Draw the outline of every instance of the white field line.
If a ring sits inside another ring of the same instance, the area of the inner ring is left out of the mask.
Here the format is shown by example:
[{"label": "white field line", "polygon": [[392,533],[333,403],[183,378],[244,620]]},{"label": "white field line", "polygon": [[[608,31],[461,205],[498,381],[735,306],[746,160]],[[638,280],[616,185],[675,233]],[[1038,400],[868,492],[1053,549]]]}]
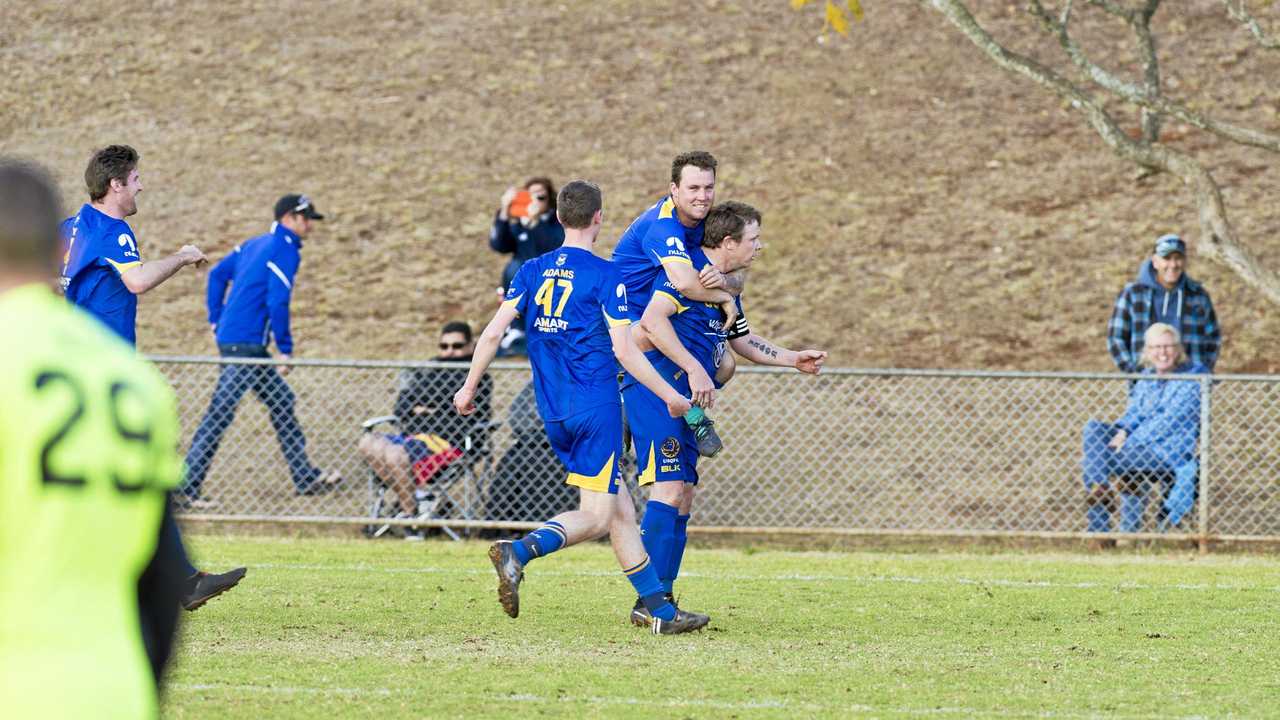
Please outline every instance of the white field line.
[{"label": "white field line", "polygon": [[[952,707],[908,708],[835,703],[829,704],[773,698],[757,699],[738,702],[675,698],[651,699],[616,696],[580,696],[566,695],[544,696],[528,693],[507,694],[451,693],[450,699],[482,703],[489,707],[510,702],[551,704],[585,703],[592,705],[645,707],[723,711],[786,710],[805,712],[886,713],[896,715],[935,716],[955,715],[965,717],[988,716],[1078,719],[1102,717],[1094,713],[1002,711],[985,708]],[[201,692],[253,693],[272,695],[367,696],[387,697],[405,695],[417,696],[418,691],[414,689],[320,687],[235,685],[191,683],[167,683],[168,691]],[[1175,720],[1197,718],[1203,716],[1182,716],[1167,714],[1117,714],[1108,711],[1107,718]]]},{"label": "white field line", "polygon": [[[946,578],[872,574],[857,575],[779,573],[774,575],[694,572],[681,571],[681,579],[693,578],[747,582],[831,582],[933,585],[965,585],[1005,587],[1019,589],[1108,589],[1133,590],[1224,591],[1253,591],[1280,592],[1280,586],[1194,583],[1150,584],[1127,582],[1114,583],[1084,582],[1071,583],[1043,580],[1020,580],[993,578],[950,577]],[[491,576],[494,572],[489,568],[453,569],[426,567],[391,567],[371,564],[335,565],[285,563],[260,563],[251,565],[249,569],[399,574]],[[541,577],[613,577],[619,575],[621,571],[590,571],[536,570],[534,575]]]}]

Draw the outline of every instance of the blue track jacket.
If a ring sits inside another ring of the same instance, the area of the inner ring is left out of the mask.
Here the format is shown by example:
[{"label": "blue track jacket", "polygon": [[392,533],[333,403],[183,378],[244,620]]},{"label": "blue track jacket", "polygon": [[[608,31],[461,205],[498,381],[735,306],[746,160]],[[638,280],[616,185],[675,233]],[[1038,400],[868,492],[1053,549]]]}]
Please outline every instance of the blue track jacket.
[{"label": "blue track jacket", "polygon": [[244,241],[210,271],[207,293],[208,320],[216,327],[216,337],[218,345],[239,344],[269,345],[272,336],[281,354],[292,354],[293,346],[290,330],[289,305],[295,276],[300,263],[301,238],[279,223],[273,223],[269,233]]}]

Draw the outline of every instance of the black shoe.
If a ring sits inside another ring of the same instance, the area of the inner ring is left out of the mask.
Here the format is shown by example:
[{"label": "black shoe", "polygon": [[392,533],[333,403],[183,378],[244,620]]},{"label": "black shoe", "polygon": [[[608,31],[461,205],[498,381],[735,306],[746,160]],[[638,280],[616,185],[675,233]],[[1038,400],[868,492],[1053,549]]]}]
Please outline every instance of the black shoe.
[{"label": "black shoe", "polygon": [[[652,624],[653,617],[648,609],[640,598],[637,599],[630,613],[630,622],[637,627],[649,628]],[[663,597],[674,607],[678,607],[672,593],[665,593]]]},{"label": "black shoe", "polygon": [[[404,541],[419,541],[424,540],[426,535],[424,528],[417,526],[399,526],[403,534]],[[420,517],[418,512],[410,513],[399,512],[395,515],[393,519],[401,520],[404,519],[416,519]]]},{"label": "black shoe", "polygon": [[297,489],[296,494],[300,496],[316,496],[326,494],[337,490],[341,485],[343,480],[340,474],[336,471],[330,471],[328,472],[320,473],[305,486]]},{"label": "black shoe", "polygon": [[723,449],[723,443],[714,429],[714,423],[700,408],[696,407],[685,415],[686,422],[695,435],[699,455],[706,457],[713,457]]},{"label": "black shoe", "polygon": [[512,618],[518,617],[519,611],[519,603],[518,588],[523,579],[523,567],[513,552],[513,541],[503,540],[495,543],[489,548],[488,555],[498,574],[498,594],[500,602],[505,612]]},{"label": "black shoe", "polygon": [[638,627],[651,627],[653,618],[650,612],[641,599],[637,598],[635,603],[630,613],[630,623]]},{"label": "black shoe", "polygon": [[709,623],[710,617],[703,614],[677,609],[675,619],[667,621],[654,617],[651,626],[653,634],[677,634],[686,633],[701,629]]},{"label": "black shoe", "polygon": [[219,506],[218,502],[210,498],[193,497],[177,494],[172,498],[172,502],[175,512],[202,512],[216,510]]},{"label": "black shoe", "polygon": [[236,586],[247,573],[246,567],[240,567],[221,574],[211,574],[204,572],[200,572],[188,578],[186,590],[180,601],[183,608],[188,611],[194,611],[210,600]]}]

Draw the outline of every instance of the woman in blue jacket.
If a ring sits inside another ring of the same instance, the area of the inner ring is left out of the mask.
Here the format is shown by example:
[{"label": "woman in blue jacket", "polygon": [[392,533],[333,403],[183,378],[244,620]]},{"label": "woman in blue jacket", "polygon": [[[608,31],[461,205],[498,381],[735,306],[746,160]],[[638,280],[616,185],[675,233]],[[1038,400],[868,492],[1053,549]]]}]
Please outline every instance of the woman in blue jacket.
[{"label": "woman in blue jacket", "polygon": [[[503,272],[500,295],[504,294],[511,281],[523,263],[528,260],[560,247],[564,241],[564,230],[556,214],[556,189],[551,180],[545,177],[536,177],[527,181],[521,188],[511,187],[501,197],[499,209],[494,219],[489,240],[491,247],[495,252],[512,255]],[[528,205],[522,208],[513,208],[513,203],[521,189],[528,195]]]},{"label": "woman in blue jacket", "polygon": [[[1200,428],[1200,382],[1168,379],[1170,375],[1209,372],[1204,365],[1188,361],[1178,331],[1169,324],[1155,323],[1145,331],[1142,358],[1143,374],[1149,376],[1137,381],[1132,391],[1124,416],[1113,424],[1090,420],[1085,426],[1083,436],[1083,480],[1088,493],[1088,532],[1106,532],[1110,530],[1111,501],[1109,477],[1134,472],[1156,472],[1182,475],[1195,472],[1195,450]],[[1120,531],[1139,532],[1146,506],[1145,488],[1121,487]]]}]

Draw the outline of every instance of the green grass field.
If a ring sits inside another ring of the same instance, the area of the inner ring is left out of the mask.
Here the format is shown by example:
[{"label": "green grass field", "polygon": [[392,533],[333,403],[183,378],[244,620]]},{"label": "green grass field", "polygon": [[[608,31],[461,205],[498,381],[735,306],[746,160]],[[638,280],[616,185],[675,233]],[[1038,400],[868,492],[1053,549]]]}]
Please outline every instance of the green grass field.
[{"label": "green grass field", "polygon": [[684,605],[713,615],[708,630],[685,636],[655,637],[624,622],[633,596],[604,544],[573,548],[531,564],[522,590],[520,619],[506,618],[496,600],[494,576],[482,543],[197,537],[189,539],[202,564],[214,570],[245,563],[251,571],[240,587],[189,616],[167,689],[166,718],[534,717],[1151,717],[1273,716],[1280,711],[1280,561],[1270,557],[1161,554],[803,552],[691,548],[677,589]]}]

